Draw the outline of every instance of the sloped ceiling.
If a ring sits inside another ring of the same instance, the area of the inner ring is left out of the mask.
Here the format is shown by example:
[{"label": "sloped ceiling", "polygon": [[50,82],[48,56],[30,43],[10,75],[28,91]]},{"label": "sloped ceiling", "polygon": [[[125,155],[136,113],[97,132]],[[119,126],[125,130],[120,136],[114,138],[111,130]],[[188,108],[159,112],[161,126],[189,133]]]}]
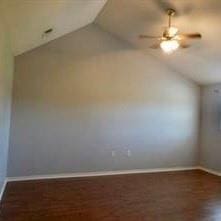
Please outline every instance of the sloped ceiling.
[{"label": "sloped ceiling", "polygon": [[[14,55],[18,55],[24,52],[39,46],[47,42],[57,38],[63,35],[81,28],[94,21],[94,20],[106,2],[106,0],[0,0],[3,14],[4,18],[9,30],[11,37],[12,48],[14,52]],[[49,28],[53,28],[53,32],[47,35],[44,35],[43,32]]]},{"label": "sloped ceiling", "polygon": [[[221,0],[154,0],[0,0],[3,7],[2,11],[11,36],[12,47],[15,55],[20,54],[82,27],[94,22],[105,30],[121,39],[130,43],[135,48],[151,55],[172,69],[182,74],[200,84],[208,84],[221,82],[221,45],[220,41],[221,31],[220,25],[221,17]],[[163,28],[167,23],[167,18],[165,12],[160,6],[167,3],[177,10],[177,14],[173,20],[173,24],[179,28],[181,32],[201,32],[203,36],[202,40],[189,42],[193,45],[187,49],[179,50],[170,55],[165,55],[160,49],[156,50],[148,48],[155,41],[151,40],[140,40],[137,35],[142,34],[161,35]],[[41,34],[49,28],[54,28],[53,32],[46,36]]]},{"label": "sloped ceiling", "polygon": [[[211,0],[207,1],[203,0],[147,0],[109,0],[100,14],[96,19],[96,23],[100,25],[104,29],[131,43],[134,47],[142,50],[146,53],[151,54],[173,69],[200,84],[205,84],[221,82],[221,43],[220,39],[221,33],[220,23],[221,19],[221,0]],[[191,41],[192,46],[191,48],[179,50],[173,54],[169,55],[165,55],[160,49],[156,50],[150,49],[149,47],[155,40],[141,40],[138,38],[138,34],[161,35],[163,28],[167,23],[167,19],[165,11],[161,5],[169,5],[176,9],[177,13],[173,20],[173,24],[180,29],[181,32],[201,32],[203,37],[201,41]]]}]

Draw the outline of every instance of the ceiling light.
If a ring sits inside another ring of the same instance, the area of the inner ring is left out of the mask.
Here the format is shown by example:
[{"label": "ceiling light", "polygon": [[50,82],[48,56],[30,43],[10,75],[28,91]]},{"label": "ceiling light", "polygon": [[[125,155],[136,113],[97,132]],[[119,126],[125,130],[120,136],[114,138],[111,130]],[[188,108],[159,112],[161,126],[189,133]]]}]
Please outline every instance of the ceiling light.
[{"label": "ceiling light", "polygon": [[173,52],[177,49],[179,48],[179,42],[176,40],[165,40],[161,42],[160,45],[161,49],[166,53],[168,53],[168,54]]},{"label": "ceiling light", "polygon": [[167,31],[169,37],[173,37],[177,34],[178,30],[176,27],[172,27],[172,26],[168,28]]}]

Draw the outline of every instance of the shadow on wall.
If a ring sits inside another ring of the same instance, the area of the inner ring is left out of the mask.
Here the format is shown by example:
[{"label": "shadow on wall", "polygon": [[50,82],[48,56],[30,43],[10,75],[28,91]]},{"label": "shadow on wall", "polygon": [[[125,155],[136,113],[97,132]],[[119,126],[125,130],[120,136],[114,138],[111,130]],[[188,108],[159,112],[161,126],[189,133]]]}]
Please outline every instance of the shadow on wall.
[{"label": "shadow on wall", "polygon": [[220,171],[221,169],[221,163],[220,159],[221,151],[220,147],[221,139],[221,86],[220,84],[217,84],[213,85],[205,86],[202,91],[202,119],[201,142],[201,162],[202,166],[218,171]]}]

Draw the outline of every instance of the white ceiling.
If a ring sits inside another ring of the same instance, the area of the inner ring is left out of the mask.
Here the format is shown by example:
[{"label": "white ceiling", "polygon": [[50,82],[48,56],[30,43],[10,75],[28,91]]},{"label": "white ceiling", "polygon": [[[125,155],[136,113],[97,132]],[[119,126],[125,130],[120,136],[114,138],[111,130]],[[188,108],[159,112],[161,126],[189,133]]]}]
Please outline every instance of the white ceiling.
[{"label": "white ceiling", "polygon": [[[221,33],[220,23],[221,19],[221,0],[170,0],[109,0],[95,22],[108,31],[129,42],[134,46],[141,49],[146,53],[150,53],[175,70],[192,79],[196,82],[201,84],[205,84],[221,82],[221,43],[220,39]],[[159,6],[159,2],[170,3],[169,5],[176,9],[178,13],[173,20],[174,25],[178,27],[181,32],[201,32],[203,37],[200,41],[191,41],[192,46],[191,48],[179,50],[171,55],[165,55],[160,49],[156,50],[150,49],[149,47],[155,40],[140,40],[138,37],[139,34],[143,34],[158,35],[162,34],[163,27],[167,24],[167,18],[164,10]]]},{"label": "white ceiling", "polygon": [[[221,45],[220,41],[221,31],[220,25],[221,17],[221,0],[128,0],[99,0],[0,0],[3,4],[3,13],[11,35],[12,47],[15,55],[18,55],[54,39],[85,26],[93,21],[97,16],[96,23],[109,32],[128,42],[134,47],[142,50],[146,53],[151,54],[171,68],[200,84],[216,83],[221,82]],[[201,41],[193,41],[191,48],[180,50],[171,55],[166,55],[160,50],[153,50],[148,47],[155,41],[151,40],[139,40],[138,35],[141,34],[160,35],[167,22],[167,18],[164,12],[159,6],[159,2],[168,3],[169,1],[179,14],[173,20],[175,26],[179,28],[181,32],[201,32],[203,37]],[[55,30],[47,36],[42,36],[42,32],[51,27]]]},{"label": "white ceiling", "polygon": [[[2,12],[10,33],[13,51],[16,56],[24,52],[34,48],[56,38],[73,31],[78,29],[94,21],[94,20],[106,2],[108,0],[0,0],[2,4],[3,8]],[[46,30],[51,27],[55,30],[47,36],[42,36],[42,33]]]}]

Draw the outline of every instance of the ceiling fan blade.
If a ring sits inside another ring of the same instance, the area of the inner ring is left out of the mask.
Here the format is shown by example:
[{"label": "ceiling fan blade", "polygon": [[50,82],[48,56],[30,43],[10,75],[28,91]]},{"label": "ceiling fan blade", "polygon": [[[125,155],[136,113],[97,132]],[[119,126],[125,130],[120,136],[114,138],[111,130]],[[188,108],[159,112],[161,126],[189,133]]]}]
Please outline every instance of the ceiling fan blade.
[{"label": "ceiling fan blade", "polygon": [[139,34],[139,38],[144,39],[142,38],[154,39],[161,38],[158,36],[145,35],[141,34],[140,36]]},{"label": "ceiling fan blade", "polygon": [[150,46],[151,49],[156,49],[160,48],[160,44],[158,43],[156,43]]},{"label": "ceiling fan blade", "polygon": [[202,38],[202,35],[199,33],[189,33],[185,34],[181,34],[177,36],[181,38],[181,39],[184,38],[194,39],[198,39]]},{"label": "ceiling fan blade", "polygon": [[182,42],[180,42],[180,47],[184,49],[189,48],[191,46],[189,44]]}]

